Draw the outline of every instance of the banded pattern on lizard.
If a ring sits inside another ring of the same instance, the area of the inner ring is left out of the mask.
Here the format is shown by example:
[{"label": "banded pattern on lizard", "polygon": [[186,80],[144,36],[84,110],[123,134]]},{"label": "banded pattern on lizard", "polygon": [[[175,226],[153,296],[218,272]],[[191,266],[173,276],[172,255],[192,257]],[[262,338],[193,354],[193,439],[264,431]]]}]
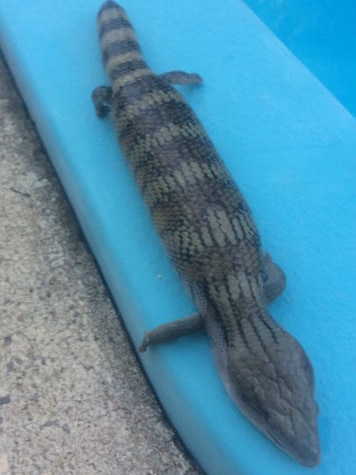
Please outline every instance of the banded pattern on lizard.
[{"label": "banded pattern on lizard", "polygon": [[284,272],[267,255],[263,257],[259,234],[248,205],[195,114],[180,94],[173,88],[171,84],[197,84],[201,82],[200,76],[179,71],[157,75],[145,63],[134,31],[124,10],[112,0],[102,5],[98,15],[98,26],[103,60],[112,85],[94,90],[93,97],[98,116],[104,116],[110,109],[120,144],[149,210],[156,228],[181,278],[189,290],[198,310],[197,314],[159,327],[146,334],[140,348],[144,352],[148,346],[172,339],[204,327],[210,339],[218,370],[227,391],[240,410],[270,439],[293,458],[308,467],[318,464],[320,454],[316,419],[318,411],[314,398],[314,379],[312,366],[301,345],[272,319],[267,310],[267,304],[281,293],[285,284]]}]

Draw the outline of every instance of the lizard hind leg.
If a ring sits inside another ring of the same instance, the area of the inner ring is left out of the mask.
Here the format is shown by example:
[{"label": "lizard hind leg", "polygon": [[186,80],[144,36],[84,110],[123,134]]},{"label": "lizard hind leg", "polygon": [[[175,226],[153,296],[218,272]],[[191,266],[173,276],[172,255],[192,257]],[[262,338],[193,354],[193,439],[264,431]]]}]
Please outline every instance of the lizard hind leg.
[{"label": "lizard hind leg", "polygon": [[98,117],[104,117],[108,115],[111,109],[112,95],[112,88],[108,86],[99,86],[93,90],[92,95],[92,100],[96,109],[96,113]]}]

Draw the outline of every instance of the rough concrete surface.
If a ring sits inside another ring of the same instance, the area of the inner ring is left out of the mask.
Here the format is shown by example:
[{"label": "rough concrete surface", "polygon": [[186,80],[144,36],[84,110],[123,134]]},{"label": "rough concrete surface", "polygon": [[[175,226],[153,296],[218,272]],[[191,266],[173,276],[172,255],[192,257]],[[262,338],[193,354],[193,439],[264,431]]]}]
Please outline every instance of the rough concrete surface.
[{"label": "rough concrete surface", "polygon": [[198,475],[200,471],[182,448],[174,432],[165,419],[144,377],[100,275],[81,235],[79,227],[23,104],[16,91],[4,62],[0,56],[0,342],[0,475],[48,475],[59,474]]}]

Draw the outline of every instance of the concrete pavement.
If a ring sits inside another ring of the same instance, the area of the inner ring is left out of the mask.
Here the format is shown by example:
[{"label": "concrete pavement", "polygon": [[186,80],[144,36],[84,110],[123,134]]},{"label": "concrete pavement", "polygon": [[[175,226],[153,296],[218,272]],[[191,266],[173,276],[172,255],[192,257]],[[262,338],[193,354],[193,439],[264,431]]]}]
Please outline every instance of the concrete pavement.
[{"label": "concrete pavement", "polygon": [[197,475],[201,473],[184,449],[163,414],[143,374],[93,259],[84,242],[77,222],[34,127],[16,90],[2,57],[0,57],[0,301],[1,308],[0,329],[0,475],[54,475],[59,474],[94,475]]}]

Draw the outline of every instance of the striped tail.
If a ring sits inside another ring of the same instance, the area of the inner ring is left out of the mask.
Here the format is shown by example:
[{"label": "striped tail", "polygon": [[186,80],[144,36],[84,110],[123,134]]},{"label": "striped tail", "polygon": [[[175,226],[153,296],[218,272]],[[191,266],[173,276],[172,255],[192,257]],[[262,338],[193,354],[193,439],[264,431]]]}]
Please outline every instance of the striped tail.
[{"label": "striped tail", "polygon": [[123,8],[112,1],[107,1],[102,6],[98,14],[98,26],[102,56],[105,67],[112,82],[112,89],[114,94],[121,86],[142,76],[153,74],[143,59],[140,47],[134,30]]}]

